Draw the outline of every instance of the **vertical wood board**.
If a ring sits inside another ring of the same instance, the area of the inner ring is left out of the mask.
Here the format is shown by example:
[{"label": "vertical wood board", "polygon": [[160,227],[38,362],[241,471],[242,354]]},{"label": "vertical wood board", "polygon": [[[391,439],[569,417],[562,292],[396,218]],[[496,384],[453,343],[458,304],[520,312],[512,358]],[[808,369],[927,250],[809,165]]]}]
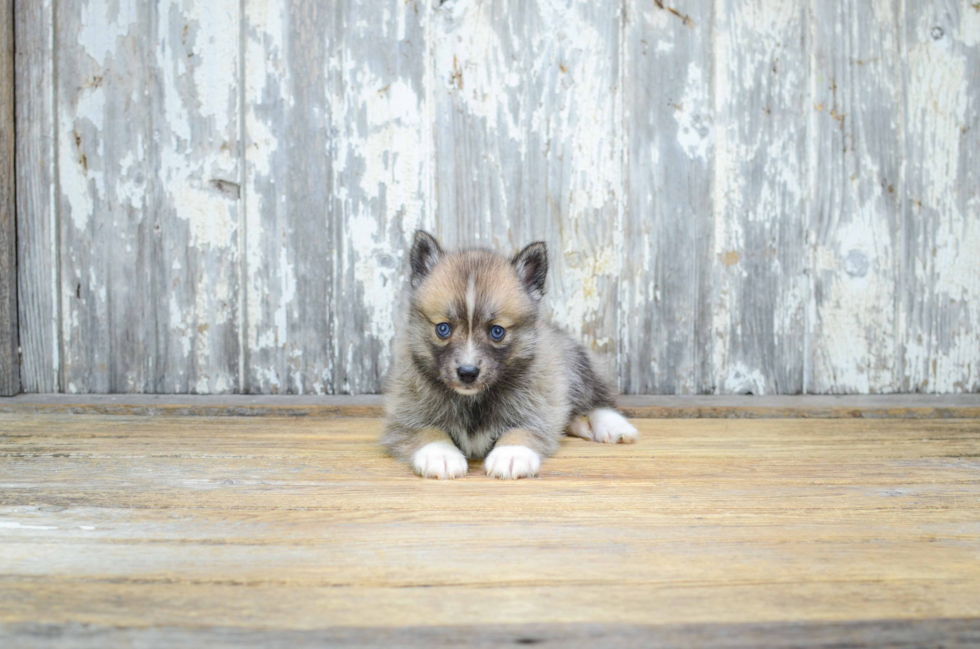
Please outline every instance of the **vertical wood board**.
[{"label": "vertical wood board", "polygon": [[42,0],[35,2],[15,1],[16,64],[15,68],[16,114],[16,140],[18,283],[19,336],[21,347],[21,382],[24,392],[60,392],[60,332],[58,235],[56,197],[57,186],[55,133],[54,42],[53,0]]},{"label": "vertical wood board", "polygon": [[711,187],[714,154],[713,67],[709,50],[713,22],[710,7],[700,2],[662,3],[631,0],[627,5],[626,73],[625,77],[628,174],[626,190],[625,246],[621,253],[623,290],[620,305],[621,388],[630,393],[713,393],[711,311],[713,213]]},{"label": "vertical wood board", "polygon": [[15,193],[16,189],[15,162],[14,43],[13,0],[2,0],[0,4],[0,396],[9,396],[20,392],[20,368],[18,336],[16,210]]},{"label": "vertical wood board", "polygon": [[913,392],[980,392],[980,116],[980,9],[971,1],[941,3],[907,3],[904,25],[907,128],[906,133],[906,189],[903,231],[901,290],[901,341],[904,363],[901,389]]},{"label": "vertical wood board", "polygon": [[812,124],[810,225],[812,291],[807,335],[809,362],[808,391],[819,393],[893,392],[900,388],[901,364],[897,311],[904,177],[902,148],[904,140],[904,89],[901,50],[902,37],[901,2],[894,0],[870,2],[816,3],[812,21],[812,104],[806,107]]},{"label": "vertical wood board", "polygon": [[805,311],[807,299],[806,201],[809,83],[806,43],[808,8],[804,0],[722,0],[716,5],[713,38],[715,163],[712,190],[714,218],[714,269],[712,281],[712,369],[716,393],[800,393],[804,385]]},{"label": "vertical wood board", "polygon": [[428,210],[426,126],[425,3],[381,0],[371,3],[343,2],[329,11],[320,2],[272,3],[247,1],[245,114],[248,143],[246,150],[247,269],[246,314],[247,391],[289,393],[377,392],[387,370],[408,242]]},{"label": "vertical wood board", "polygon": [[58,207],[59,211],[64,392],[225,392],[237,390],[238,339],[236,318],[238,299],[237,235],[238,46],[239,6],[237,0],[225,0],[205,6],[190,0],[168,2],[81,0],[59,4],[56,34]]}]

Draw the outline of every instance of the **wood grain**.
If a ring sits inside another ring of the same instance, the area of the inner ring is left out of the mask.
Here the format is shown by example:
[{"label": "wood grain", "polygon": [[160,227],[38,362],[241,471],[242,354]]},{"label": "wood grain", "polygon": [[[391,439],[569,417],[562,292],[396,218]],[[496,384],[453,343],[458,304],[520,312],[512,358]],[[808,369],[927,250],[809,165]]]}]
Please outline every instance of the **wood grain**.
[{"label": "wood grain", "polygon": [[811,182],[815,197],[811,205],[812,283],[808,390],[818,393],[894,392],[901,389],[901,361],[898,310],[903,195],[905,191],[901,149],[905,130],[901,3],[888,0],[876,2],[821,3],[814,8],[812,55],[815,92],[808,110],[815,133]]},{"label": "wood grain", "polygon": [[239,2],[234,0],[195,6],[178,1],[151,4],[145,0],[105,1],[59,3],[57,32],[58,169],[63,356],[64,392],[219,392],[235,390],[238,383],[237,283],[238,173],[238,52]]},{"label": "wood grain", "polygon": [[14,43],[13,0],[5,0],[0,3],[0,396],[9,396],[20,392],[20,361],[19,356],[17,290],[16,189],[15,160]]},{"label": "wood grain", "polygon": [[43,0],[36,2],[15,2],[16,66],[16,140],[18,280],[19,333],[21,348],[21,385],[25,392],[47,393],[60,391],[61,356],[58,228],[56,154],[56,129],[53,46],[54,42],[53,4],[51,0]]},{"label": "wood grain", "polygon": [[980,139],[980,77],[977,73],[980,57],[980,12],[974,2],[962,1],[939,5],[918,2],[907,6],[904,22],[907,123],[906,136],[906,198],[904,206],[901,292],[902,390],[929,392],[980,392],[980,332],[975,325],[980,319],[980,277],[975,251],[980,248]]},{"label": "wood grain", "polygon": [[712,321],[714,390],[725,393],[762,394],[793,394],[803,392],[807,270],[805,209],[806,199],[808,84],[806,38],[809,3],[799,0],[728,0],[716,8],[714,33],[715,173],[713,178],[714,238],[714,269],[711,307]]},{"label": "wood grain", "polygon": [[101,649],[106,646],[185,646],[197,644],[213,647],[260,647],[277,646],[300,647],[489,647],[533,645],[579,649],[591,649],[599,644],[614,649],[628,649],[639,646],[661,649],[682,649],[694,646],[729,648],[761,647],[770,648],[826,647],[841,644],[856,648],[909,649],[926,646],[939,646],[957,649],[976,646],[980,639],[975,618],[882,620],[866,622],[796,622],[639,625],[613,624],[532,624],[383,627],[338,627],[310,630],[258,629],[235,627],[182,628],[176,627],[135,627],[123,628],[101,625],[63,625],[15,624],[0,626],[0,641],[12,649],[35,648],[42,642],[45,646]]},{"label": "wood grain", "polygon": [[428,206],[426,122],[426,37],[423,27],[428,3],[396,0],[340,3],[328,10],[319,2],[272,3],[246,1],[246,56],[247,195],[246,391],[283,394],[377,392],[389,364],[395,315],[403,282],[402,268],[409,240]]},{"label": "wood grain", "polygon": [[627,29],[625,87],[628,143],[625,239],[622,254],[623,289],[620,304],[619,344],[622,350],[619,375],[623,392],[638,394],[663,393],[715,393],[712,348],[721,342],[712,338],[712,303],[714,214],[710,188],[714,165],[714,108],[712,104],[711,7],[705,3],[685,2],[672,6],[637,0],[626,3]]},{"label": "wood grain", "polygon": [[980,618],[976,591],[980,588],[977,463],[980,433],[978,421],[822,420],[636,420],[642,441],[627,448],[567,439],[536,481],[500,482],[484,477],[474,462],[467,477],[452,482],[424,481],[383,454],[376,440],[382,428],[378,419],[165,418],[0,414],[0,458],[5,482],[0,489],[0,630],[10,638],[27,643],[42,628],[81,644],[92,631],[105,637],[236,637],[253,632],[265,634],[360,633],[426,628],[444,635],[460,628],[529,632],[534,625],[550,634],[601,633],[703,633],[775,626],[791,636],[804,627],[840,642],[850,628],[875,629],[895,640],[929,632],[940,638]]}]

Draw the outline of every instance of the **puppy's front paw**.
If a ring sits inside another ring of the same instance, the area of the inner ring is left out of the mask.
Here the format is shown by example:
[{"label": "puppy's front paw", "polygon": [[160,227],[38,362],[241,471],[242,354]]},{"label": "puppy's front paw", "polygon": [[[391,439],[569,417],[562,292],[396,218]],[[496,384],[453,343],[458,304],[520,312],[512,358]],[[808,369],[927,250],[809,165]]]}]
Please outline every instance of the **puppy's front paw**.
[{"label": "puppy's front paw", "polygon": [[537,452],[527,447],[518,445],[505,445],[493,449],[485,461],[485,468],[488,476],[504,479],[515,479],[533,477],[537,475],[540,467],[541,459]]},{"label": "puppy's front paw", "polygon": [[633,426],[619,413],[611,409],[596,409],[589,413],[588,418],[592,430],[593,438],[596,442],[609,443],[635,443],[638,433],[637,429]]},{"label": "puppy's front paw", "polygon": [[414,472],[423,477],[441,479],[452,479],[465,476],[468,470],[468,464],[466,459],[457,447],[447,442],[433,442],[421,448],[413,455],[412,462]]}]

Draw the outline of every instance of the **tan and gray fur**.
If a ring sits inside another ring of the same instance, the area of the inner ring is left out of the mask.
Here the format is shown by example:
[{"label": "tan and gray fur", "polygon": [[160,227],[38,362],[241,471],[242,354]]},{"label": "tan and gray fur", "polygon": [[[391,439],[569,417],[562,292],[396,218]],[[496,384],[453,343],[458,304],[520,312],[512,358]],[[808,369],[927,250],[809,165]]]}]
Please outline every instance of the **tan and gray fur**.
[{"label": "tan and gray fur", "polygon": [[[466,458],[486,458],[486,473],[507,479],[537,475],[541,457],[555,453],[564,432],[599,441],[633,441],[637,432],[614,409],[614,391],[609,381],[599,373],[589,352],[543,316],[542,307],[548,263],[545,243],[532,243],[510,259],[487,250],[444,251],[430,234],[418,230],[410,253],[411,280],[386,391],[387,420],[383,443],[394,456],[412,464],[416,472],[427,477],[451,478],[466,474]],[[450,327],[448,336],[440,336],[440,325]],[[500,332],[502,326],[505,335],[498,341],[491,336]]]}]

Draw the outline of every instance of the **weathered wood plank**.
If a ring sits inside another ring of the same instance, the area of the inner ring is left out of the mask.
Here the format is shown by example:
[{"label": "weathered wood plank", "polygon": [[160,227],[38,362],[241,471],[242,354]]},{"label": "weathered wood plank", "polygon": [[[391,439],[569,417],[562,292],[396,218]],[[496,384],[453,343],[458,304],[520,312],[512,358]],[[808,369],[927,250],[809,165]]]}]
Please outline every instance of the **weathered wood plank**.
[{"label": "weathered wood plank", "polygon": [[712,371],[711,302],[713,214],[710,191],[713,154],[712,66],[710,40],[712,31],[711,6],[698,2],[662,3],[634,0],[627,3],[627,40],[625,44],[625,80],[628,150],[625,238],[622,265],[624,287],[620,307],[620,379],[625,393],[702,393],[715,391]]},{"label": "weathered wood plank", "polygon": [[[259,631],[440,627],[513,628],[526,624],[566,629],[568,624],[659,629],[680,625],[709,630],[732,625],[816,625],[877,625],[886,640],[931,620],[980,619],[978,545],[980,423],[976,421],[638,421],[641,442],[628,447],[565,439],[557,456],[543,465],[541,480],[493,482],[473,463],[469,476],[449,483],[419,479],[383,453],[377,442],[381,419],[208,419],[30,415],[0,415],[0,461],[3,465],[0,516],[0,632],[30,638],[46,628],[72,640],[89,628],[106,638],[129,631],[181,634]],[[827,632],[834,644],[848,637]]]},{"label": "weathered wood plank", "polygon": [[247,2],[246,74],[248,259],[247,308],[247,391],[270,393],[337,393],[378,391],[388,364],[407,247],[428,206],[425,23],[428,3],[385,0],[340,3],[329,10],[312,0],[292,3]]},{"label": "weathered wood plank", "polygon": [[895,392],[901,389],[901,358],[899,352],[899,265],[903,224],[902,199],[904,194],[903,145],[905,123],[902,43],[903,5],[896,0],[848,1],[840,3],[817,3],[812,16],[813,104],[806,107],[811,115],[811,182],[810,229],[812,256],[807,391],[817,393]]},{"label": "weathered wood plank", "polygon": [[245,87],[245,212],[246,216],[245,369],[243,391],[255,393],[289,393],[332,389],[332,358],[334,335],[331,317],[336,233],[331,198],[335,189],[332,168],[337,152],[332,146],[332,104],[327,101],[330,92],[330,58],[335,45],[337,13],[318,2],[258,2],[246,0]]},{"label": "weathered wood plank", "polygon": [[120,645],[151,646],[203,646],[222,648],[285,646],[298,648],[315,647],[490,647],[531,645],[558,646],[571,649],[591,649],[598,646],[610,649],[629,649],[640,646],[655,649],[680,649],[693,646],[716,647],[721,649],[807,647],[824,647],[842,644],[855,649],[902,649],[937,646],[952,649],[970,648],[980,643],[976,618],[903,619],[850,622],[833,621],[643,625],[578,623],[394,627],[341,627],[304,630],[237,627],[184,628],[174,627],[130,628],[85,624],[0,624],[0,641],[12,649],[34,649],[39,642],[45,646],[81,649]]},{"label": "weathered wood plank", "polygon": [[23,391],[46,393],[60,391],[60,296],[58,273],[60,267],[57,218],[56,130],[54,74],[54,29],[52,0],[41,0],[36,2],[15,2],[16,55],[16,137],[18,280],[19,335],[21,348],[21,382]]},{"label": "weathered wood plank", "polygon": [[[337,227],[333,250],[335,269],[330,315],[334,334],[332,393],[379,393],[390,363],[392,345],[406,274],[408,251],[414,230],[424,224],[432,211],[430,181],[431,127],[427,101],[428,63],[426,24],[431,3],[425,0],[345,0],[337,43],[342,75],[333,78],[330,102],[335,108],[332,125],[338,161],[333,168],[335,193],[332,202]],[[364,16],[375,16],[381,19],[364,20]]]},{"label": "weathered wood plank", "polygon": [[15,134],[14,17],[12,0],[1,0],[0,5],[0,396],[9,396],[20,392],[20,365],[18,336],[16,207]]},{"label": "weathered wood plank", "polygon": [[714,239],[712,314],[712,367],[715,391],[722,393],[799,393],[803,390],[807,279],[806,222],[807,136],[809,85],[806,43],[808,3],[801,0],[725,0],[716,6],[713,38],[715,167],[713,187]]},{"label": "weathered wood plank", "polygon": [[57,134],[57,202],[60,242],[59,254],[62,345],[62,391],[71,392],[153,391],[156,354],[155,324],[158,298],[152,284],[152,256],[156,207],[147,197],[154,173],[148,158],[153,142],[150,107],[147,100],[153,42],[149,37],[149,3],[133,0],[116,3],[77,0],[58,4],[54,48],[57,53],[55,62]]},{"label": "weathered wood plank", "polygon": [[57,59],[59,133],[58,144],[61,238],[61,281],[64,389],[69,392],[199,392],[235,390],[238,375],[237,292],[237,220],[238,52],[239,2],[231,0],[206,5],[175,0],[160,4],[137,0],[121,2],[69,2],[58,6]]},{"label": "weathered wood plank", "polygon": [[434,8],[431,32],[434,71],[433,108],[436,122],[434,174],[437,180],[437,232],[449,246],[486,246],[510,254],[536,239],[548,243],[550,264],[547,301],[552,317],[589,347],[612,369],[617,359],[619,277],[623,254],[622,85],[620,61],[622,3],[612,0],[563,2],[499,0],[491,2],[446,2]]},{"label": "weathered wood plank", "polygon": [[906,183],[903,231],[901,300],[903,369],[902,390],[936,392],[980,392],[980,274],[977,252],[980,248],[980,103],[980,13],[974,1],[963,0],[944,3],[907,3],[904,27],[907,122],[906,129]]},{"label": "weathered wood plank", "polygon": [[[241,0],[168,0],[149,4],[152,73],[146,89],[152,99],[152,144],[148,147],[151,176],[145,200],[153,216],[151,250],[147,250],[156,319],[154,335],[156,356],[152,378],[152,391],[168,393],[223,393],[239,391],[240,230],[242,226],[240,150],[240,53]],[[127,332],[113,334],[124,339]]]}]

